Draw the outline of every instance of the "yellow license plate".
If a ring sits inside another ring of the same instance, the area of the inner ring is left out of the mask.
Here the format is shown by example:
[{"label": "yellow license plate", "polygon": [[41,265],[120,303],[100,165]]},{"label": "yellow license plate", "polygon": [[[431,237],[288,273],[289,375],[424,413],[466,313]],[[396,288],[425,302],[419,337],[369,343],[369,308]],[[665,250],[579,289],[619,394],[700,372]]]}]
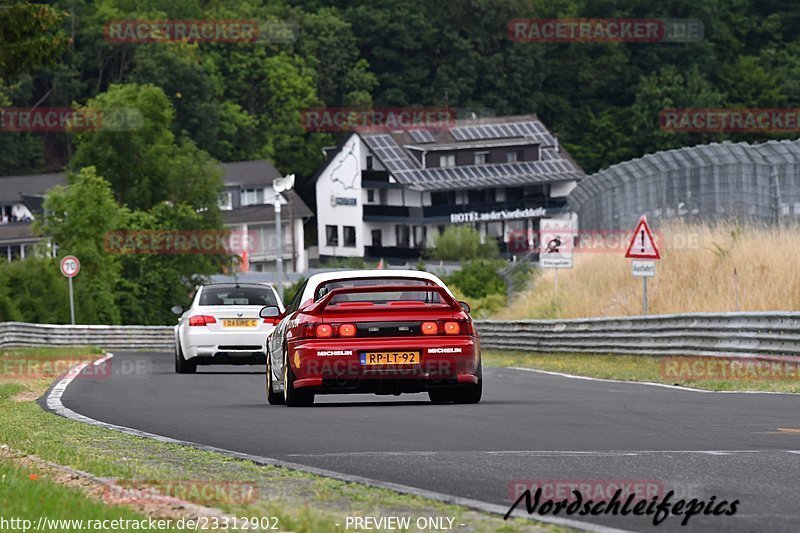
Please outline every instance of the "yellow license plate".
[{"label": "yellow license plate", "polygon": [[420,352],[413,352],[366,352],[361,354],[361,363],[366,366],[377,365],[420,364]]},{"label": "yellow license plate", "polygon": [[223,319],[222,321],[223,327],[257,327],[258,323],[258,319]]}]

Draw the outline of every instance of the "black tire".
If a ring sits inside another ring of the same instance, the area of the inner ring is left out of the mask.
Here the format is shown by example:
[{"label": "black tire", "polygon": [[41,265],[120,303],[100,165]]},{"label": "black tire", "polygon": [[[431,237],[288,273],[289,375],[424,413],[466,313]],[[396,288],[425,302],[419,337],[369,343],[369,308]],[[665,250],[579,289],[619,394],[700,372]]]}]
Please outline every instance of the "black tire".
[{"label": "black tire", "polygon": [[175,360],[175,372],[179,374],[192,374],[196,372],[197,365],[193,362],[187,361],[183,356],[182,350],[178,341],[176,341]]},{"label": "black tire", "polygon": [[453,401],[453,389],[444,388],[442,389],[436,389],[428,391],[428,395],[430,400],[433,404],[442,404],[449,403]]},{"label": "black tire", "polygon": [[480,402],[482,395],[482,363],[479,363],[476,373],[478,379],[478,383],[474,385],[465,386],[455,389],[453,396],[454,403],[459,404],[476,404]]},{"label": "black tire", "polygon": [[288,361],[288,356],[284,349],[284,358],[283,367],[284,373],[284,401],[286,406],[291,407],[302,407],[314,405],[314,394],[308,392],[296,390],[294,386],[295,377]]},{"label": "black tire", "polygon": [[266,377],[266,392],[267,400],[270,405],[284,405],[285,403],[284,397],[282,393],[277,393],[273,392],[273,373],[271,363],[271,357],[268,352],[267,356]]}]

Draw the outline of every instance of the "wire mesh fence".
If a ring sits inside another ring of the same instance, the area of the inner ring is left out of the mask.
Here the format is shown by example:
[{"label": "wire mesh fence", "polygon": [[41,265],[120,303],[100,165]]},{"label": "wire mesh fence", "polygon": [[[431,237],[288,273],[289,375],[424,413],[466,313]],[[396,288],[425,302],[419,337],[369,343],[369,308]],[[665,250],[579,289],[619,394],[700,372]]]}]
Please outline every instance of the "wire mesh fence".
[{"label": "wire mesh fence", "polygon": [[800,141],[771,141],[763,144],[729,143],[703,145],[656,153],[612,166],[591,176],[578,185],[568,198],[570,207],[576,212],[582,229],[621,229],[633,226],[643,213],[654,223],[670,219],[679,219],[689,222],[712,222],[730,219],[769,224],[800,220]]}]

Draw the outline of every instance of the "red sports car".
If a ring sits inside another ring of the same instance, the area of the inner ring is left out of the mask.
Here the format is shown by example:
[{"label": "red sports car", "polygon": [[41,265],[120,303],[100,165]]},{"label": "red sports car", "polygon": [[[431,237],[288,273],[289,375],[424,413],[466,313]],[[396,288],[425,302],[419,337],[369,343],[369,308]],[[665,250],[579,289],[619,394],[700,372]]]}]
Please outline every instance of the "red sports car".
[{"label": "red sports car", "polygon": [[268,403],[295,406],[312,405],[316,394],[362,393],[393,394],[427,392],[432,402],[479,403],[482,393],[482,372],[479,340],[470,317],[468,304],[457,300],[437,276],[419,271],[366,270],[328,273],[311,276],[288,303],[284,312],[274,305],[261,309],[261,318],[280,321],[267,340],[268,353],[266,379]]}]

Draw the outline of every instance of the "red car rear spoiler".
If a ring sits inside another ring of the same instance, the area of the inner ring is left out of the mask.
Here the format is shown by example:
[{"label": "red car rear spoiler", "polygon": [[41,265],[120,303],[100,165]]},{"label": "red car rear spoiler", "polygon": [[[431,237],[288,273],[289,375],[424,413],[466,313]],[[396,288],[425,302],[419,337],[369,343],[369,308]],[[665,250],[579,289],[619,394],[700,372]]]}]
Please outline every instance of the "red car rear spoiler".
[{"label": "red car rear spoiler", "polygon": [[460,303],[450,295],[445,288],[437,285],[377,285],[375,286],[367,286],[340,288],[333,289],[321,299],[305,309],[304,313],[315,315],[321,314],[323,310],[327,307],[336,296],[348,294],[365,293],[398,292],[430,292],[437,293],[442,299],[447,306],[455,310],[461,310]]}]

